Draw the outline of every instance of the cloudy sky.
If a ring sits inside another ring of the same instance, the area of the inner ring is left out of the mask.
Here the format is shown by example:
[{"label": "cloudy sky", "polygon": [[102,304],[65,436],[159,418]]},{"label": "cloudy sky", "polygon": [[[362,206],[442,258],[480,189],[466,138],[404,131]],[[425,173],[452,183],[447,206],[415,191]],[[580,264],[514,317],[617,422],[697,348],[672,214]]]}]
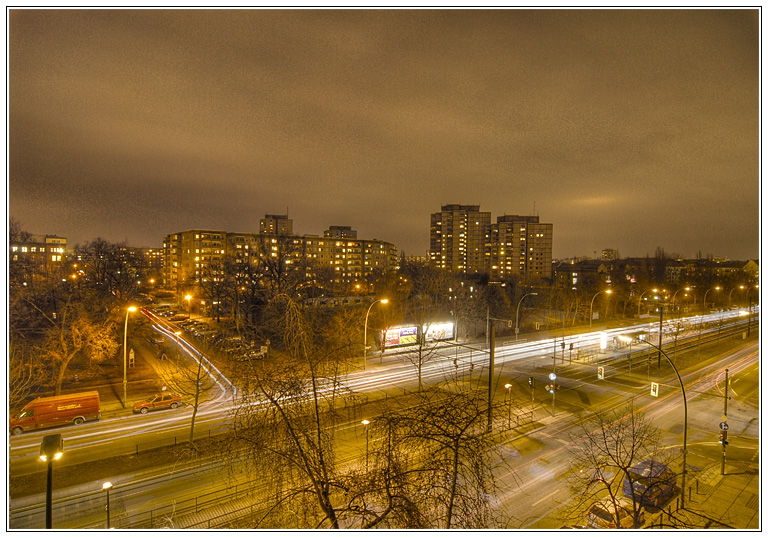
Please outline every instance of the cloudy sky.
[{"label": "cloudy sky", "polygon": [[477,204],[494,218],[504,214],[535,214],[554,225],[554,257],[598,254],[604,248],[617,248],[622,256],[654,255],[657,247],[686,256],[714,254],[740,260],[760,255],[759,109],[759,14],[754,10],[27,10],[8,10],[8,213],[28,231],[66,236],[72,246],[99,237],[138,246],[160,246],[166,234],[193,228],[255,233],[264,214],[289,212],[296,234],[320,234],[331,225],[351,225],[360,238],[388,240],[409,255],[423,255],[429,247],[429,215],[448,203]]}]

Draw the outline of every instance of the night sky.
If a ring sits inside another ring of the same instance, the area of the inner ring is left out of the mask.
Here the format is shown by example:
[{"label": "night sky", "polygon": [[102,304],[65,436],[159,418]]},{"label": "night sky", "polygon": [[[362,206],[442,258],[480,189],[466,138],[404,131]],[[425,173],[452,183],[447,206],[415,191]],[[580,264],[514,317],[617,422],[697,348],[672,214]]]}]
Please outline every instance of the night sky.
[{"label": "night sky", "polygon": [[759,11],[745,10],[7,10],[8,14],[8,213],[29,232],[67,237],[70,247],[99,237],[136,246],[160,246],[166,234],[196,228],[256,233],[263,214],[290,214],[296,234],[322,234],[330,225],[351,225],[360,238],[390,241],[408,255],[424,255],[429,246],[429,215],[449,203],[476,204],[493,215],[535,213],[554,226],[554,258],[588,255],[613,247],[623,256],[654,256],[657,247],[687,257],[709,254],[743,260],[760,256]]}]

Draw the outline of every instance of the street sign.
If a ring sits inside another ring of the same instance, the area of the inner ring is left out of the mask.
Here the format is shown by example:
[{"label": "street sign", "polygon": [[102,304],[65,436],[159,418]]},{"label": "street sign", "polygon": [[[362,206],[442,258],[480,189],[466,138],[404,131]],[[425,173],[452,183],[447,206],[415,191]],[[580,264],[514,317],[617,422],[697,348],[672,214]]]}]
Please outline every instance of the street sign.
[{"label": "street sign", "polygon": [[557,378],[557,377],[555,373],[550,373],[549,375],[549,379],[553,381]]},{"label": "street sign", "polygon": [[719,425],[720,429],[724,431],[727,431],[729,428],[729,424],[728,426],[727,422],[721,422]]}]

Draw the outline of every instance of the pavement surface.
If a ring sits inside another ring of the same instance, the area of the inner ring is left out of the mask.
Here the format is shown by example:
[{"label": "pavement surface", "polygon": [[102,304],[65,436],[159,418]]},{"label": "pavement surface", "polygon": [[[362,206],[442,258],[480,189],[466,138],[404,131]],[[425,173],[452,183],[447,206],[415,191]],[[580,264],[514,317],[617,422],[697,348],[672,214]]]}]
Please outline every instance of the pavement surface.
[{"label": "pavement surface", "polygon": [[[727,463],[723,472],[720,464],[710,466],[689,475],[688,492],[680,492],[686,495],[685,507],[681,509],[679,495],[662,511],[652,514],[647,514],[645,528],[730,529],[739,529],[757,531],[761,530],[759,450],[756,450],[752,461]],[[121,379],[100,386],[76,386],[82,390],[99,390],[101,398],[102,416],[106,418],[131,414],[133,402],[150,396],[163,390],[159,374],[163,369],[163,365],[150,346],[139,343],[136,347],[136,371],[143,371],[142,379],[130,379],[128,387],[129,404],[123,408]],[[185,515],[176,519],[173,526],[177,528],[237,528],[232,524],[242,517],[248,519],[250,502],[247,497],[222,503],[210,509]],[[397,350],[393,349],[381,354],[369,356],[373,366],[399,359]],[[552,420],[548,410],[539,408],[531,426],[535,429],[537,422],[541,427]],[[560,331],[540,331],[534,339],[560,337]],[[484,340],[478,339],[467,344],[482,347]],[[759,439],[759,428],[754,433]]]}]

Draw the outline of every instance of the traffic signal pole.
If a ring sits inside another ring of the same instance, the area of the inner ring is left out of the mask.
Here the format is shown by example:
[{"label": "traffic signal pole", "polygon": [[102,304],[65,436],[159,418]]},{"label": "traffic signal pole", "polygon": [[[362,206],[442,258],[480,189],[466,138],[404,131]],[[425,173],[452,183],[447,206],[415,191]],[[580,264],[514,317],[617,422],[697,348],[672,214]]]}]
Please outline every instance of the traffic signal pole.
[{"label": "traffic signal pole", "polygon": [[[721,476],[725,474],[726,451],[727,443],[727,429],[722,431],[721,436],[722,450]],[[723,415],[724,421],[727,425],[727,416],[728,394],[729,390],[728,381],[728,369],[725,369],[725,380],[724,403],[724,411]]]}]

